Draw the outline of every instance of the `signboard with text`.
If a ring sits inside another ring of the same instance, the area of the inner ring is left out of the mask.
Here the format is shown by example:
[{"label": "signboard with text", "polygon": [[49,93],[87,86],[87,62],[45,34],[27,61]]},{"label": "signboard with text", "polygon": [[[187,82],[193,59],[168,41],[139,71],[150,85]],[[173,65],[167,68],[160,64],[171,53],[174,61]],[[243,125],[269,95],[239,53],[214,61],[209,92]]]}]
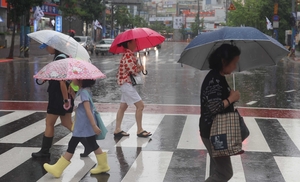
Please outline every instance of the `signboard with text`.
[{"label": "signboard with text", "polygon": [[1,2],[1,6],[0,7],[7,8],[7,4],[6,0],[0,0]]},{"label": "signboard with text", "polygon": [[[45,4],[47,3],[43,4],[41,7],[42,12],[43,11],[45,15],[55,15],[53,16],[59,15],[59,7],[58,9],[57,5],[53,4]],[[35,12],[36,7],[33,7],[33,12]]]},{"label": "signboard with text", "polygon": [[62,16],[56,16],[55,19],[55,30],[59,32],[62,32]]}]

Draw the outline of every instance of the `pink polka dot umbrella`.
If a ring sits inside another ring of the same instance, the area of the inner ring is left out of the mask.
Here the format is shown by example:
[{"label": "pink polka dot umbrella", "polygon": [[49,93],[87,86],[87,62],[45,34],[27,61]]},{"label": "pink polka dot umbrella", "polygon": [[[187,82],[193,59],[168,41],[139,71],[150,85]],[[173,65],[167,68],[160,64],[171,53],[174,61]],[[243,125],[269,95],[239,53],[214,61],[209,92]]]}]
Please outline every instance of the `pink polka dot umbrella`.
[{"label": "pink polka dot umbrella", "polygon": [[97,67],[90,63],[74,59],[75,58],[69,58],[65,59],[54,61],[50,63],[45,66],[35,75],[33,77],[37,79],[44,80],[73,80],[94,79],[99,79],[107,77],[97,68]]}]

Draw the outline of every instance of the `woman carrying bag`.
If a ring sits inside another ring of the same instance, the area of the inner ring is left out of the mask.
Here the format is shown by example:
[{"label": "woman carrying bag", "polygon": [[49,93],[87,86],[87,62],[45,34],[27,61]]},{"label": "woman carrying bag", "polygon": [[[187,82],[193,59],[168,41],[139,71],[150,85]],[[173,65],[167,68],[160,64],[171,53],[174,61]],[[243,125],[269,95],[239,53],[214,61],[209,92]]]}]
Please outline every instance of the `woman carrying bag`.
[{"label": "woman carrying bag", "polygon": [[210,169],[213,171],[210,171],[210,175],[206,182],[226,182],[230,180],[233,174],[232,166],[230,156],[222,157],[212,157],[212,145],[210,139],[210,132],[213,120],[216,115],[230,112],[234,112],[234,108],[233,103],[239,100],[240,96],[240,92],[238,91],[231,90],[225,78],[225,75],[230,74],[236,69],[237,64],[239,60],[239,56],[241,52],[238,47],[228,44],[224,44],[219,47],[210,55],[209,60],[209,66],[211,70],[206,76],[202,84],[201,91],[201,115],[199,124],[200,128],[200,133],[202,140],[210,155]]},{"label": "woman carrying bag", "polygon": [[129,136],[129,134],[121,130],[121,125],[124,114],[129,105],[136,105],[136,111],[135,115],[137,126],[137,137],[148,137],[152,135],[150,132],[148,132],[142,128],[142,119],[144,104],[141,98],[134,87],[132,82],[130,76],[139,74],[144,69],[143,66],[139,65],[133,51],[135,51],[137,46],[135,40],[129,40],[118,45],[120,48],[121,46],[126,50],[121,60],[120,59],[120,64],[117,77],[117,81],[122,93],[121,97],[121,101],[119,109],[117,113],[116,122],[116,127],[114,132],[114,136],[117,137]]}]

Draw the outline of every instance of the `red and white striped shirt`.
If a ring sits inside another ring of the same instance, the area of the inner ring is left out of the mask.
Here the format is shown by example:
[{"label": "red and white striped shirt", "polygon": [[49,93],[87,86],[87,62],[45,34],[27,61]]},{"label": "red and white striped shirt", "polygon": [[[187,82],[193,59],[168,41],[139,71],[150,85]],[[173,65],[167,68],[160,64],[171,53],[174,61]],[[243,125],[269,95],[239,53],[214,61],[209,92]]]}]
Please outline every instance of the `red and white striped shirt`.
[{"label": "red and white striped shirt", "polygon": [[131,74],[136,74],[137,72],[137,60],[134,54],[131,50],[127,49],[126,49],[125,53],[124,53],[122,58],[120,61],[119,69],[117,75],[117,83],[120,85],[122,85],[126,82],[131,84],[130,75]]}]

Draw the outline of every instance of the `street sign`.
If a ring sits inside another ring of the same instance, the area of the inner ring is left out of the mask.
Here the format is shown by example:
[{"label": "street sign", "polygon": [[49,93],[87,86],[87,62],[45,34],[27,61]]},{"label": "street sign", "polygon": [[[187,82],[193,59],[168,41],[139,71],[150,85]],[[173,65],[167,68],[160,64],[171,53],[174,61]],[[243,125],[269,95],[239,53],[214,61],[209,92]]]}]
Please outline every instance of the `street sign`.
[{"label": "street sign", "polygon": [[273,17],[273,21],[279,21],[279,16],[278,15],[274,15]]},{"label": "street sign", "polygon": [[278,3],[275,3],[274,6],[274,15],[277,15],[278,13]]},{"label": "street sign", "polygon": [[228,9],[229,10],[236,10],[236,9],[233,3],[230,3],[230,5]]},{"label": "street sign", "polygon": [[279,28],[279,21],[273,21],[273,28],[276,28],[274,29]]},{"label": "street sign", "polygon": [[56,16],[55,19],[55,30],[59,32],[62,32],[62,16]]}]

